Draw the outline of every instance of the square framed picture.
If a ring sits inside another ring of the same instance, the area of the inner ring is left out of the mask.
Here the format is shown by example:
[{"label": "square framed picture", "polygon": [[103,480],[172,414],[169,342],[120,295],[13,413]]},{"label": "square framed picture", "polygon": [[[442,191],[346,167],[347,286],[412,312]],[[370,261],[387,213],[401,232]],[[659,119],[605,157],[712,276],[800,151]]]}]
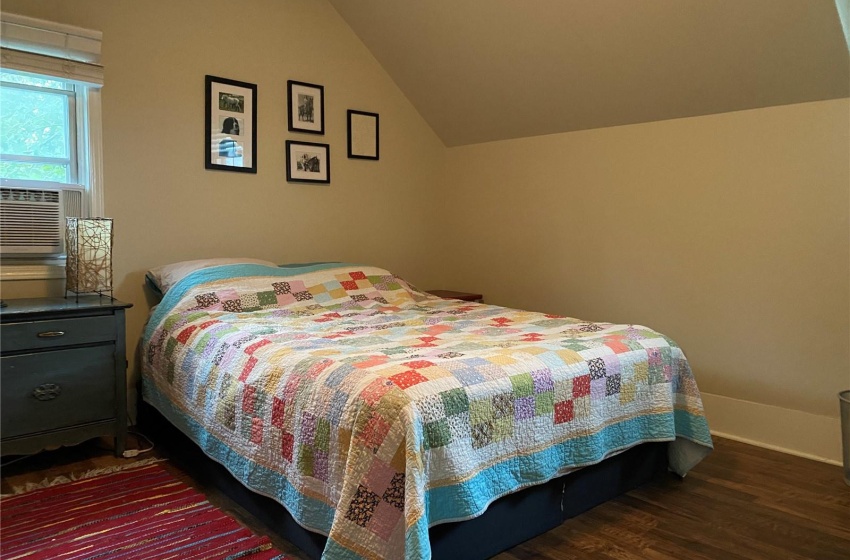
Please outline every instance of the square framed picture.
[{"label": "square framed picture", "polygon": [[348,110],[348,158],[378,160],[379,158],[379,114],[354,110]]},{"label": "square framed picture", "polygon": [[286,140],[286,149],[287,182],[300,182],[330,184],[330,149],[328,144],[314,143]]},{"label": "square framed picture", "polygon": [[257,173],[257,85],[208,75],[205,80],[205,168],[209,169],[253,173]]},{"label": "square framed picture", "polygon": [[289,80],[287,84],[288,114],[288,130],[294,132],[301,132],[324,135],[324,86]]}]

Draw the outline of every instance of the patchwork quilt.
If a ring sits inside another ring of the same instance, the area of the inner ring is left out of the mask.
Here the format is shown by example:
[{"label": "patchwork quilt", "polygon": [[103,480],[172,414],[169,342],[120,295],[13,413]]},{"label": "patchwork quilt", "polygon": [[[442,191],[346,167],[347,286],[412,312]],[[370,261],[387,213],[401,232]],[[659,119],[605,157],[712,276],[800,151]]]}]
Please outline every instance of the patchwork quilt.
[{"label": "patchwork quilt", "polygon": [[252,265],[227,265],[194,272],[173,286],[150,317],[143,342],[143,396],[251,489],[280,501],[302,526],[329,536],[323,558],[430,558],[428,526],[479,516],[494,499],[529,485],[534,485],[646,441],[670,441],[670,468],[683,475],[709,452],[712,445],[697,387],[683,352],[670,338],[642,326],[586,322],[572,318],[437,298],[421,292],[384,269],[362,266],[327,264],[292,269]]}]

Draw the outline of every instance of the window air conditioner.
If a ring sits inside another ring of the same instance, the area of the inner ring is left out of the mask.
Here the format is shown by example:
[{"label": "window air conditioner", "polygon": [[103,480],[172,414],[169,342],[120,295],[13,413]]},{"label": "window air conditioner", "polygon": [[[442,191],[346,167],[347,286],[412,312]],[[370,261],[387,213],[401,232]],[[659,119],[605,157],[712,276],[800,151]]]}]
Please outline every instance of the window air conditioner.
[{"label": "window air conditioner", "polygon": [[54,188],[27,188],[3,185],[0,189],[0,256],[56,256],[64,254],[65,217],[82,217],[84,188],[80,186],[66,186]]}]

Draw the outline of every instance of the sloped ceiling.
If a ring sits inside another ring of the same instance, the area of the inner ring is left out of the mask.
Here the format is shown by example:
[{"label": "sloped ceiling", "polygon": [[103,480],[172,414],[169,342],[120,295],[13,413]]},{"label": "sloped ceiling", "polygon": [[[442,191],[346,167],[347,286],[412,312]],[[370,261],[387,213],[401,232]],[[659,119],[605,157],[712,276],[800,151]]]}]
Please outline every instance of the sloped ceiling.
[{"label": "sloped ceiling", "polygon": [[710,114],[850,96],[850,58],[834,0],[329,0],[365,44],[447,146]]}]

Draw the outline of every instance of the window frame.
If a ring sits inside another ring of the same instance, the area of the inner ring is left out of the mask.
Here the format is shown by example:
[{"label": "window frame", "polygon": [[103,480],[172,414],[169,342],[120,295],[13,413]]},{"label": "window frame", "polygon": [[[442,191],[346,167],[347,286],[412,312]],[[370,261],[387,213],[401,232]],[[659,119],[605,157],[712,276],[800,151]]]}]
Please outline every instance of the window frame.
[{"label": "window frame", "polygon": [[[62,185],[84,187],[83,214],[90,217],[103,216],[103,144],[101,91],[104,75],[101,59],[102,32],[8,12],[0,12],[0,50],[2,55],[4,70],[72,84],[74,91],[74,110],[68,117],[76,120],[71,144],[76,152],[72,155],[76,169],[75,181]],[[64,257],[24,257],[0,255],[0,280],[36,280],[64,278]],[[0,180],[0,183],[16,186],[56,188],[57,183],[18,179]]]}]

